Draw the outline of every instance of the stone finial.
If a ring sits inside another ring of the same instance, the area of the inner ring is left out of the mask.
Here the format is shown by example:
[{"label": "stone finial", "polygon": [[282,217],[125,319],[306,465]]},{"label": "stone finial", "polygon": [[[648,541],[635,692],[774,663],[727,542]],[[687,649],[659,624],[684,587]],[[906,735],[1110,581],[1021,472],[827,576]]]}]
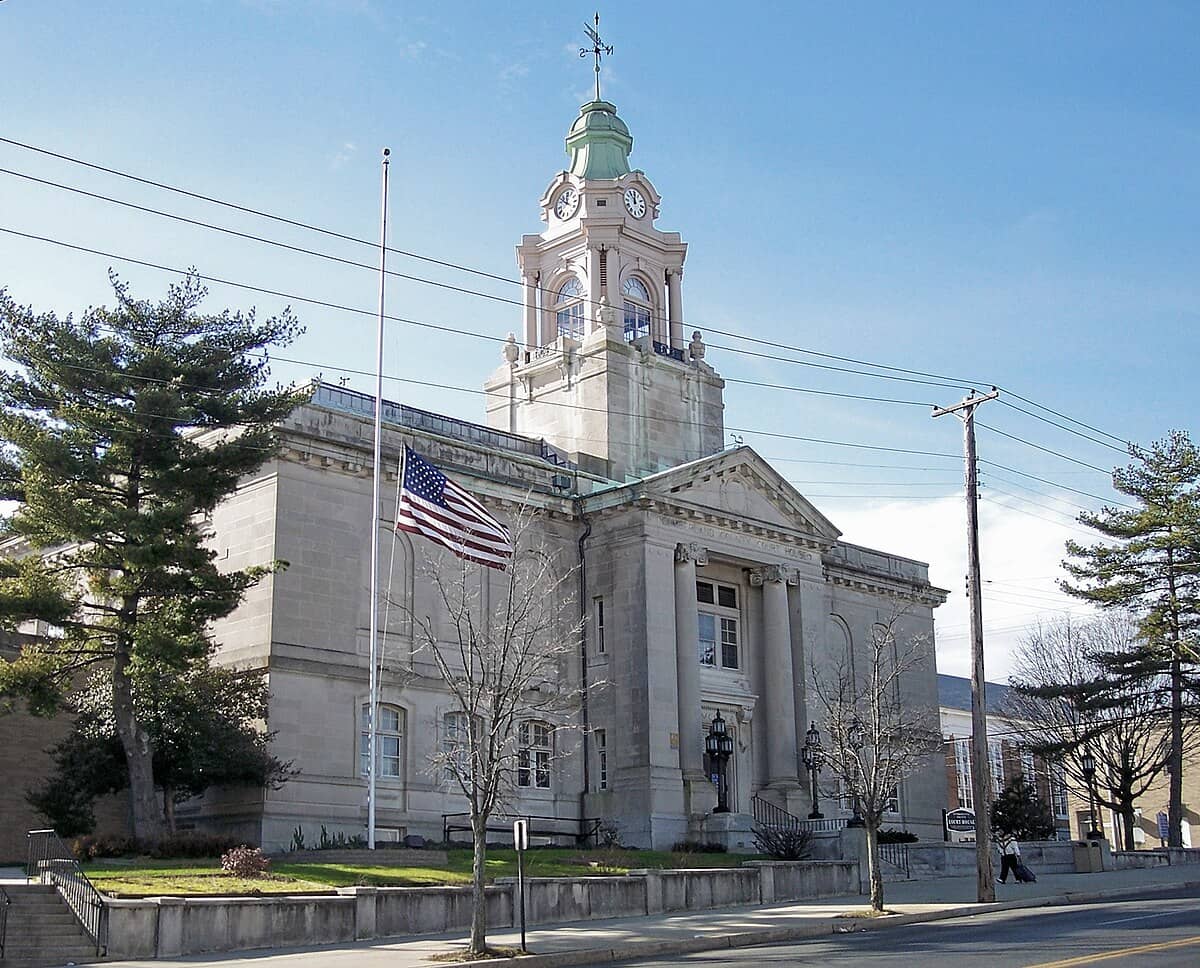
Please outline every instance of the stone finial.
[{"label": "stone finial", "polygon": [[799,580],[795,570],[786,566],[777,564],[770,564],[751,570],[750,577],[752,586],[761,586],[765,584],[778,582],[790,585],[797,585]]},{"label": "stone finial", "polygon": [[690,358],[696,361],[701,361],[704,359],[706,348],[701,338],[701,332],[697,330],[692,333],[692,339],[689,345]]},{"label": "stone finial", "polygon": [[516,341],[515,334],[509,331],[502,349],[502,355],[504,360],[511,365],[516,363],[519,359],[521,350]]},{"label": "stone finial", "polygon": [[623,338],[622,324],[617,309],[610,304],[607,294],[602,294],[596,312],[597,323],[602,327],[612,336],[618,339]]},{"label": "stone finial", "polygon": [[677,562],[684,562],[691,561],[699,566],[707,565],[707,549],[699,544],[691,543],[680,543],[675,547],[674,560]]}]

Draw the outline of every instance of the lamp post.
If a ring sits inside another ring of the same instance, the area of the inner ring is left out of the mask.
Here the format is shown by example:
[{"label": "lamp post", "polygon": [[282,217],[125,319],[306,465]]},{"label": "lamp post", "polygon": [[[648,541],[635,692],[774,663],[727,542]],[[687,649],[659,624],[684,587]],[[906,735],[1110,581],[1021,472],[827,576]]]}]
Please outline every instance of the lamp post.
[{"label": "lamp post", "polygon": [[[859,717],[855,715],[848,730],[847,739],[851,748],[855,752],[854,765],[854,772],[856,777],[861,776],[857,755],[866,745],[866,736],[864,727]],[[866,825],[861,813],[858,783],[856,782],[853,789],[853,814],[846,827],[860,828]]]},{"label": "lamp post", "polygon": [[1096,764],[1089,746],[1084,752],[1081,758],[1081,767],[1088,793],[1089,817],[1089,829],[1086,835],[1088,839],[1103,839],[1103,833],[1098,829],[1096,821],[1096,805],[1094,793],[1094,781],[1096,769]]},{"label": "lamp post", "polygon": [[733,738],[728,734],[725,721],[718,710],[711,723],[710,728],[705,738],[705,749],[711,760],[715,763],[718,777],[717,789],[718,801],[714,813],[729,813],[727,763],[733,752]]},{"label": "lamp post", "polygon": [[823,763],[824,751],[821,745],[819,731],[813,722],[806,734],[806,740],[802,752],[803,762],[811,777],[811,788],[812,808],[808,819],[823,819],[823,814],[819,811],[818,788],[818,782],[817,778]]}]

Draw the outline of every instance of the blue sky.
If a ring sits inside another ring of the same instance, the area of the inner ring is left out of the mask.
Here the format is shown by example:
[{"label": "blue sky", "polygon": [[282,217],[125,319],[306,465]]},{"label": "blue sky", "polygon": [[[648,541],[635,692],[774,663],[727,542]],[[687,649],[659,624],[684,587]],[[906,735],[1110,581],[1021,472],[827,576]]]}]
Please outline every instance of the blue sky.
[{"label": "blue sky", "polygon": [[[954,377],[949,387],[909,385],[717,350],[748,345],[712,334],[709,360],[728,378],[934,404],[956,401],[968,385],[997,384],[1120,438],[1148,441],[1195,423],[1193,372],[1200,347],[1200,103],[1194,53],[1200,8],[1192,4],[634,4],[604,5],[601,32],[617,51],[606,63],[603,88],[635,135],[633,158],[664,196],[658,227],[680,230],[690,247],[683,293],[688,324]],[[297,0],[96,3],[5,0],[0,5],[0,136],[371,240],[378,235],[378,153],[392,147],[392,245],[515,279],[514,244],[540,228],[536,201],[564,162],[563,137],[592,84],[590,62],[577,56],[593,6]],[[854,540],[931,562],[933,578],[955,593],[939,614],[939,662],[944,672],[966,672],[959,425],[921,408],[729,384],[726,418]],[[1011,470],[984,465],[983,539],[990,670],[1003,677],[1008,651],[1030,622],[1069,607],[1052,589],[1073,513],[1099,504],[1061,486],[1111,497],[1105,474],[980,428],[980,455]],[[374,275],[91,200],[0,172],[0,226],[289,293],[372,310]],[[64,312],[107,301],[110,264],[147,297],[163,291],[168,274],[0,233],[0,281],[18,300]],[[0,142],[0,167],[370,263],[371,250],[215,208]],[[496,342],[389,325],[386,371],[393,376],[475,389],[498,361]],[[309,330],[275,372],[286,381],[372,366],[372,320],[292,302]],[[508,304],[398,280],[389,285],[389,312],[496,337],[520,328],[520,310]],[[1121,453],[991,403],[980,422],[1100,469],[1122,462]],[[479,395],[389,382],[388,396],[470,419],[483,419]],[[518,287],[396,258],[394,269],[516,299]],[[276,310],[287,301],[214,283],[209,304]],[[762,437],[770,432],[948,455],[934,457]]]}]

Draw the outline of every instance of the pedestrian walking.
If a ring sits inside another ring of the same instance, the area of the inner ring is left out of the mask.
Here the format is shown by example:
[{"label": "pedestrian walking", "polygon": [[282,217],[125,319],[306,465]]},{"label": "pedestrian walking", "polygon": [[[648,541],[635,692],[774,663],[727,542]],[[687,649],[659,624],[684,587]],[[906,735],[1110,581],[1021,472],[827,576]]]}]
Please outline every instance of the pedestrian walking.
[{"label": "pedestrian walking", "polygon": [[1019,881],[1018,868],[1020,864],[1020,848],[1016,838],[1011,834],[1004,834],[1000,840],[1001,862],[1001,869],[999,879],[999,883],[1006,883],[1008,872],[1012,872],[1015,880]]}]

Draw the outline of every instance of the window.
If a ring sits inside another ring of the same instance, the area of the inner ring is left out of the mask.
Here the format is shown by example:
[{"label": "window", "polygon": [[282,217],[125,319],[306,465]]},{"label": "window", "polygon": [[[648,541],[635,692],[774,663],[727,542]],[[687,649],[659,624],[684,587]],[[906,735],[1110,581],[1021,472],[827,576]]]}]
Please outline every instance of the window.
[{"label": "window", "polygon": [[992,782],[992,791],[993,797],[997,797],[1005,785],[1005,777],[1002,742],[998,741],[988,740],[988,752]]},{"label": "window", "polygon": [[1022,777],[1026,783],[1036,790],[1037,782],[1034,758],[1034,754],[1030,751],[1022,751],[1020,755],[1021,759],[1021,767]]},{"label": "window", "polygon": [[[402,757],[404,712],[398,707],[380,704],[377,708],[378,720],[375,725],[376,747],[376,777],[398,778],[402,776]],[[370,738],[369,705],[365,703],[361,705],[360,720],[360,772],[364,775],[368,774],[370,761]]]},{"label": "window", "polygon": [[1056,763],[1049,768],[1049,786],[1052,812],[1055,817],[1060,819],[1068,817],[1068,794],[1065,773],[1062,765]]},{"label": "window", "polygon": [[970,751],[970,739],[956,739],[954,743],[959,805],[964,808],[973,809],[973,796],[972,775]]},{"label": "window", "polygon": [[584,306],[582,285],[577,277],[571,277],[558,291],[555,307],[558,334],[570,336],[577,339],[582,338],[584,326]]},{"label": "window", "polygon": [[631,342],[650,333],[651,315],[651,296],[645,284],[635,276],[630,276],[622,286],[624,319],[624,335],[626,340]]},{"label": "window", "polygon": [[605,629],[605,623],[604,602],[603,598],[597,597],[594,601],[595,631],[595,636],[596,650],[597,654],[606,654]]},{"label": "window", "polygon": [[705,581],[697,581],[698,619],[698,655],[700,664],[715,668],[736,669],[740,668],[739,623],[737,587]]},{"label": "window", "polygon": [[464,711],[451,711],[443,716],[442,752],[444,760],[444,775],[447,780],[468,777],[470,772],[470,751],[468,727],[469,717]]},{"label": "window", "polygon": [[900,814],[900,803],[898,786],[894,786],[889,792],[884,800],[883,813],[892,814]]},{"label": "window", "polygon": [[599,790],[608,790],[608,775],[606,730],[598,729],[594,732],[597,761],[597,786]]},{"label": "window", "polygon": [[547,723],[539,721],[526,721],[521,724],[519,730],[518,769],[518,786],[542,789],[549,789],[551,785],[550,763],[552,751],[552,727]]}]

